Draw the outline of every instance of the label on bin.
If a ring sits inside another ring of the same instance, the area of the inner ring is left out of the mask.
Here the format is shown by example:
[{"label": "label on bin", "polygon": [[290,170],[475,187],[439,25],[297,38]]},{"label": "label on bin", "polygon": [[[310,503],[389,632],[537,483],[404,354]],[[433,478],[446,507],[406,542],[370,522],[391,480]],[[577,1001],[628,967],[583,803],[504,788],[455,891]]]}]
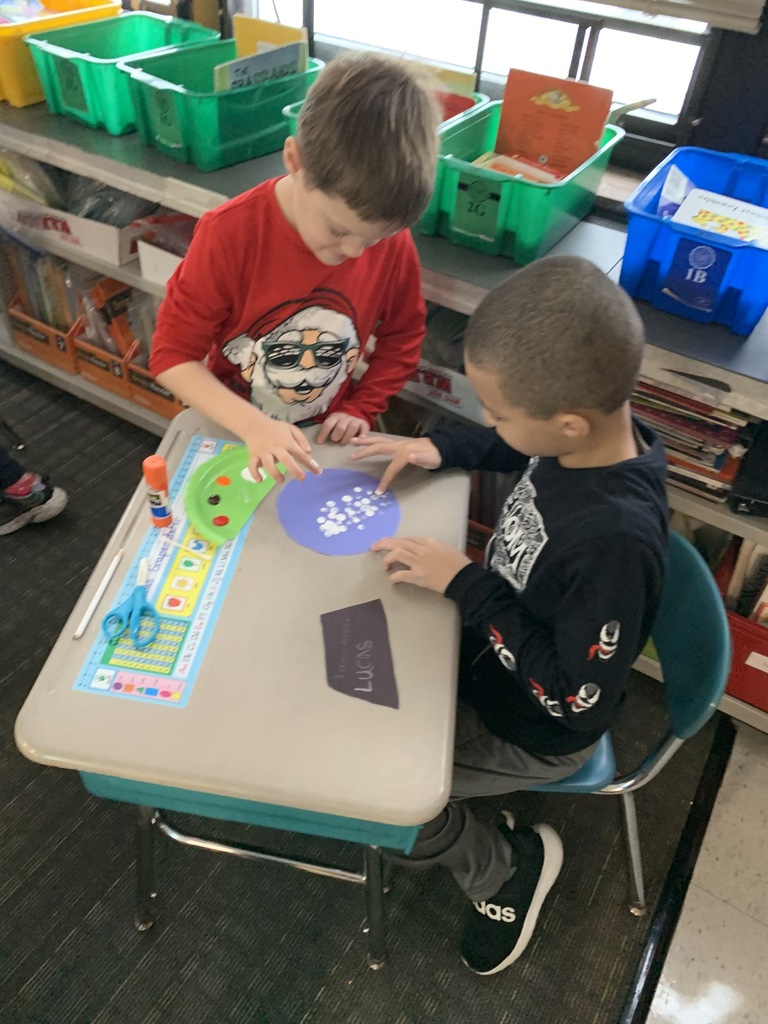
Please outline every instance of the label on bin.
[{"label": "label on bin", "polygon": [[500,199],[500,194],[497,190],[495,182],[465,174],[460,174],[453,227],[458,232],[492,241],[496,238]]},{"label": "label on bin", "polygon": [[88,107],[80,73],[76,65],[69,60],[54,55],[53,60],[55,65],[62,102],[65,107],[87,113]]},{"label": "label on bin", "polygon": [[702,245],[699,241],[686,238],[680,238],[665,283],[662,290],[664,294],[685,306],[704,312],[712,312],[717,302],[718,292],[732,255],[729,251],[710,245]]},{"label": "label on bin", "polygon": [[172,91],[163,89],[155,89],[147,94],[147,103],[153,132],[156,142],[169,147],[181,148],[182,144],[181,128]]}]

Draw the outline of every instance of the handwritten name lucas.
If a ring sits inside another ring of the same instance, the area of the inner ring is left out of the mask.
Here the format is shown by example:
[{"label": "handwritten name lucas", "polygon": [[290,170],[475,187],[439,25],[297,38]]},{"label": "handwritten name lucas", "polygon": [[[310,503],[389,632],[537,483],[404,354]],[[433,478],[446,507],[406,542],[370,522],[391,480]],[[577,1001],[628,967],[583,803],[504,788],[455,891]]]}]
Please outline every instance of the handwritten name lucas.
[{"label": "handwritten name lucas", "polygon": [[351,659],[351,675],[358,684],[354,688],[354,692],[371,692],[373,688],[375,665],[373,658],[374,640],[364,640],[355,644],[354,648],[350,651],[349,643],[351,631],[350,619],[346,619],[341,631],[342,651],[334,681],[342,685],[347,681],[348,663]]}]

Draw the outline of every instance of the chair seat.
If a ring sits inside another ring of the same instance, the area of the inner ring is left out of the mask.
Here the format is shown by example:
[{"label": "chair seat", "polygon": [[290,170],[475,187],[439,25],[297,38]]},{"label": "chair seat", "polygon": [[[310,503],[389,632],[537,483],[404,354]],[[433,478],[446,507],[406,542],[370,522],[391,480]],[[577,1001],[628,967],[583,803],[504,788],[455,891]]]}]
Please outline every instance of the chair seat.
[{"label": "chair seat", "polygon": [[563,779],[544,784],[528,787],[529,790],[540,792],[591,793],[597,792],[614,780],[616,773],[616,763],[610,734],[606,732],[602,736],[592,757],[574,774]]}]

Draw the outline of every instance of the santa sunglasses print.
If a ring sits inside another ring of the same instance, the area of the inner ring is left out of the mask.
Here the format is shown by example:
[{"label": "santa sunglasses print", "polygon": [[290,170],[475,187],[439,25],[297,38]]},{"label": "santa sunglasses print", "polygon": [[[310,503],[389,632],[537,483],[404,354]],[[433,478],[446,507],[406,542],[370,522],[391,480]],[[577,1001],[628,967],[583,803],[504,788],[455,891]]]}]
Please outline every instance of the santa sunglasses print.
[{"label": "santa sunglasses print", "polygon": [[314,362],[318,367],[327,368],[337,365],[342,361],[350,343],[350,339],[335,339],[331,341],[319,339],[312,343],[308,344],[301,341],[286,341],[285,337],[278,341],[262,343],[266,363],[277,369],[292,369],[299,366],[306,352],[311,352]]}]

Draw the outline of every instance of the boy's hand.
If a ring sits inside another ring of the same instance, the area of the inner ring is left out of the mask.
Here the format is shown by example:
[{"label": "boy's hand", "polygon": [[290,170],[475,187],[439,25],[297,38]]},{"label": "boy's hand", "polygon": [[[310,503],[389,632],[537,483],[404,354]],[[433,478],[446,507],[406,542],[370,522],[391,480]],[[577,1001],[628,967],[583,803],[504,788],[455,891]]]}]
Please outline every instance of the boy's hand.
[{"label": "boy's hand", "polygon": [[349,444],[354,438],[366,436],[370,432],[370,427],[367,421],[349,414],[337,412],[329,415],[323,422],[317,436],[317,443],[324,443],[327,439],[340,444]]},{"label": "boy's hand", "polygon": [[373,543],[371,551],[386,552],[383,561],[384,568],[389,569],[397,563],[405,567],[391,573],[390,580],[394,583],[407,582],[443,594],[452,580],[461,569],[471,561],[465,554],[450,546],[431,538],[416,537],[404,538],[395,537],[382,539]]},{"label": "boy's hand", "polygon": [[350,460],[359,460],[375,456],[389,456],[392,461],[382,476],[378,489],[381,493],[386,491],[397,474],[407,465],[413,465],[433,471],[441,466],[442,458],[439,451],[430,439],[425,438],[398,440],[385,437],[381,435],[370,435],[363,437],[353,438],[352,443],[361,449],[350,455]]},{"label": "boy's hand", "polygon": [[280,484],[286,478],[276,465],[279,461],[297,480],[303,480],[306,475],[305,469],[317,475],[321,473],[321,468],[311,455],[311,445],[299,428],[287,423],[260,416],[253,428],[242,433],[242,439],[246,444],[250,457],[248,469],[255,480],[260,478],[260,467]]}]

